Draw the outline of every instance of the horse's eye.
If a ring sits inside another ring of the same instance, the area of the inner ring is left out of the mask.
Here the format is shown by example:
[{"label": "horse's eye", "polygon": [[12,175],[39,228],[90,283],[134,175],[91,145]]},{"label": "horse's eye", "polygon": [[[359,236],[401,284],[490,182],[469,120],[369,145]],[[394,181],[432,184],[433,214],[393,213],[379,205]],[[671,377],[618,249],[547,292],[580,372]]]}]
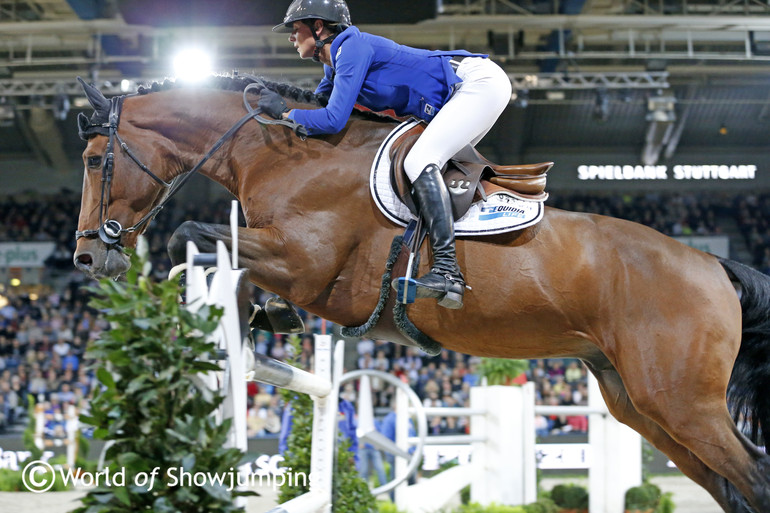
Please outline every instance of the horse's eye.
[{"label": "horse's eye", "polygon": [[102,157],[98,155],[94,156],[91,156],[87,157],[87,164],[88,168],[93,168],[97,169],[101,167],[102,159]]}]

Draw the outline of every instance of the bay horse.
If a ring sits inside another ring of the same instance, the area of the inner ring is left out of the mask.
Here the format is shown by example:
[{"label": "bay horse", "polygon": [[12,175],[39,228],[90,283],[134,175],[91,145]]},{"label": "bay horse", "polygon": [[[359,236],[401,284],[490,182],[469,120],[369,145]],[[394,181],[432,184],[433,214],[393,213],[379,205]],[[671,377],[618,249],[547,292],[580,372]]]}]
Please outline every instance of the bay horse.
[{"label": "bay horse", "polygon": [[[573,357],[582,360],[597,378],[611,414],[643,435],[730,513],[770,512],[770,456],[759,448],[770,427],[770,278],[741,264],[698,251],[643,225],[604,216],[570,212],[548,207],[540,223],[518,231],[486,237],[458,238],[457,255],[469,286],[463,309],[454,312],[425,299],[407,307],[413,324],[445,348],[472,355],[507,358]],[[82,156],[85,171],[74,264],[93,277],[116,276],[128,269],[123,247],[133,247],[175,180],[183,179],[191,168],[222,185],[239,200],[248,226],[239,230],[240,266],[248,269],[251,282],[341,326],[362,326],[377,304],[384,267],[393,239],[403,231],[379,212],[369,194],[368,177],[375,150],[398,123],[392,119],[354,112],[341,134],[301,139],[284,126],[265,126],[249,118],[224,141],[219,138],[244,117],[243,90],[250,82],[242,77],[219,77],[209,86],[154,86],[134,94],[107,100],[92,86],[83,85],[95,111],[90,121],[83,115],[79,129],[88,142]],[[171,263],[179,263],[179,243],[191,237],[203,252],[211,252],[217,239],[230,245],[230,228],[223,226],[186,221],[170,239]],[[266,83],[286,97],[290,107],[318,108],[318,98],[282,84]],[[429,263],[427,249],[422,250],[420,275]]]}]

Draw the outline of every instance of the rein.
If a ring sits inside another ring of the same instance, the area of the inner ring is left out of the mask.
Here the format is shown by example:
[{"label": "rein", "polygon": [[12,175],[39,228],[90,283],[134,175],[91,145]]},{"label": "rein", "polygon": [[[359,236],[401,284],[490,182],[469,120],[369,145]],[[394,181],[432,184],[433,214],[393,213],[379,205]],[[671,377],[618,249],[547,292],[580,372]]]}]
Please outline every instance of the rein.
[{"label": "rein", "polygon": [[[266,85],[257,77],[247,76],[255,81],[243,90],[243,103],[248,113],[241,118],[224,134],[220,137],[196,165],[192,169],[169,182],[164,181],[155,174],[139,159],[118,134],[118,128],[122,106],[125,96],[111,97],[108,122],[97,126],[108,130],[108,142],[102,170],[101,190],[99,210],[99,221],[100,225],[98,229],[76,230],[75,239],[99,237],[106,245],[122,248],[120,241],[123,234],[134,232],[153,219],[171,199],[202,167],[225,142],[229,139],[247,122],[252,119],[263,125],[282,125],[288,127],[304,141],[308,133],[304,126],[290,120],[273,120],[262,117],[260,108],[252,108],[247,97],[248,91],[261,87],[267,89]],[[116,140],[120,147],[142,171],[167,190],[162,200],[130,228],[125,228],[116,220],[107,218],[114,164],[114,144]]]}]

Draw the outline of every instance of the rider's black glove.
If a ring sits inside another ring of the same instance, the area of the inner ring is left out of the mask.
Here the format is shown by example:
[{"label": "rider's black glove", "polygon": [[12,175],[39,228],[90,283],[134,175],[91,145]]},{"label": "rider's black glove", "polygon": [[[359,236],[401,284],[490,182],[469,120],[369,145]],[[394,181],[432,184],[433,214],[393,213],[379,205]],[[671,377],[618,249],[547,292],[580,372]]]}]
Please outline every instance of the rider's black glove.
[{"label": "rider's black glove", "polygon": [[262,91],[258,104],[259,108],[265,113],[276,119],[282,119],[282,114],[290,110],[282,96],[275,92],[266,89]]}]

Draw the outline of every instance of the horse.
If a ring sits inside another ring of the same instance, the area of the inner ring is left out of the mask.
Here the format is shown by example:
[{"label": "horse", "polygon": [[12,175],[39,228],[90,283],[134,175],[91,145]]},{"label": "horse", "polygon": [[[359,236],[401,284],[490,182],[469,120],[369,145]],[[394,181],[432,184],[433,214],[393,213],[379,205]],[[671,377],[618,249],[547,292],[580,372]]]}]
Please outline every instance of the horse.
[{"label": "horse", "polygon": [[[614,218],[546,207],[542,220],[533,226],[503,234],[457,238],[457,257],[469,285],[462,310],[444,310],[432,300],[421,300],[406,307],[412,324],[444,348],[472,355],[515,359],[569,357],[581,359],[597,379],[611,415],[637,431],[672,460],[683,473],[707,490],[727,513],[770,512],[770,456],[759,447],[770,428],[770,278],[742,264],[699,251],[640,224]],[[383,270],[394,240],[404,230],[379,212],[370,196],[368,175],[375,151],[399,122],[390,117],[354,112],[341,133],[301,139],[289,127],[261,124],[251,110],[244,115],[244,97],[257,98],[260,88],[244,93],[254,81],[237,77],[219,77],[208,85],[155,84],[134,94],[106,99],[96,88],[83,84],[94,111],[90,121],[83,114],[79,129],[88,142],[83,153],[84,179],[74,264],[92,277],[116,276],[127,270],[128,261],[122,250],[133,246],[176,183],[196,171],[219,183],[240,201],[247,226],[238,229],[239,265],[247,270],[250,281],[316,315],[346,327],[364,325],[379,302]],[[228,226],[187,221],[172,236],[168,247],[174,264],[182,260],[178,249],[189,237],[204,253],[213,250],[216,239],[232,245]],[[311,93],[268,81],[264,86],[285,95],[290,108],[317,108],[323,103]],[[424,273],[429,261],[428,249],[421,249],[419,268]]]}]

